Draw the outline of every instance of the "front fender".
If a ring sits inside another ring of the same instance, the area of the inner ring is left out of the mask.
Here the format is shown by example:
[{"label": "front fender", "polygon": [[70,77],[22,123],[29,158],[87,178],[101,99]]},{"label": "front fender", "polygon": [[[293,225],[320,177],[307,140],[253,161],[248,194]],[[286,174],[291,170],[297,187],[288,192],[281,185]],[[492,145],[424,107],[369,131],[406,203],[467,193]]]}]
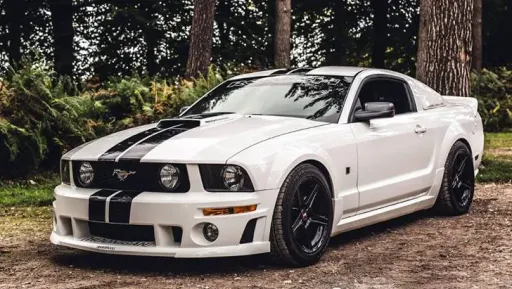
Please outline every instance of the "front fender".
[{"label": "front fender", "polygon": [[333,194],[337,197],[345,191],[352,191],[356,189],[357,173],[357,151],[354,137],[348,126],[342,125],[331,125],[294,133],[271,139],[255,145],[237,154],[229,159],[227,163],[240,165],[247,170],[256,190],[277,189],[281,187],[288,174],[298,165],[303,162],[312,160],[321,163],[327,170],[333,186]]}]

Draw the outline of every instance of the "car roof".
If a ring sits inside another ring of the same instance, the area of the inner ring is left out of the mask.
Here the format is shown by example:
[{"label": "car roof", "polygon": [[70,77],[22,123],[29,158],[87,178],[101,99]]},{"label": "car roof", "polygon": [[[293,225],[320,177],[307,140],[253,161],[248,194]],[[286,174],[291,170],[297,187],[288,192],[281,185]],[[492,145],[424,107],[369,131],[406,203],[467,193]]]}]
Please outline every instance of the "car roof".
[{"label": "car roof", "polygon": [[323,75],[344,76],[353,77],[360,72],[369,68],[361,67],[338,66],[323,66],[325,67],[313,68],[306,68],[284,69],[277,69],[261,71],[238,75],[230,79],[232,80],[236,80],[249,78],[271,76],[272,75],[300,74],[311,75]]}]

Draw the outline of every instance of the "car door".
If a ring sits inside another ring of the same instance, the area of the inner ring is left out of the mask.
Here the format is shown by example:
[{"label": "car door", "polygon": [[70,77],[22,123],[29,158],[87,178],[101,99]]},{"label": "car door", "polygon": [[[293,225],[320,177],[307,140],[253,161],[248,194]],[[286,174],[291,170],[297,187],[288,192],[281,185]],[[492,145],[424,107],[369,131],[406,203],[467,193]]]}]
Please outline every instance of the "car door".
[{"label": "car door", "polygon": [[402,79],[388,76],[373,76],[364,80],[358,92],[357,100],[358,106],[354,110],[360,109],[368,102],[392,102],[395,106],[395,116],[390,118],[374,119],[368,122],[357,122],[352,118],[349,124],[356,139],[358,160],[358,188],[360,195],[360,204],[358,214],[417,197],[427,192],[431,184],[427,180],[430,175],[431,157],[434,145],[433,141],[424,137],[428,132],[421,115],[417,110],[412,93],[406,82]]}]

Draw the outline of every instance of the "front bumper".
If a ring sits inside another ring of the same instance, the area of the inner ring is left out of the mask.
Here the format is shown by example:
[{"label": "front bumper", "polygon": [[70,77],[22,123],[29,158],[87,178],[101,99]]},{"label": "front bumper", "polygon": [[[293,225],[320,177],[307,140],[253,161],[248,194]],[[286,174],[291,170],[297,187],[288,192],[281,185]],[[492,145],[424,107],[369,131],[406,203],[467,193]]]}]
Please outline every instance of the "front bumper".
[{"label": "front bumper", "polygon": [[[107,221],[101,224],[120,226],[127,225],[133,227],[152,227],[153,240],[146,242],[119,240],[99,237],[91,234],[89,218],[89,197],[98,191],[97,189],[86,189],[65,185],[61,185],[55,188],[53,231],[50,238],[51,242],[57,245],[98,252],[112,254],[155,256],[163,256],[181,258],[193,258],[235,256],[256,254],[270,252],[269,238],[271,221],[278,190],[268,190],[251,193],[210,193],[206,192],[170,193],[162,193],[144,192],[135,197],[131,203],[129,222],[125,224],[114,224]],[[254,205],[258,205],[256,211],[246,213],[217,216],[204,216],[202,208],[219,208]],[[206,223],[211,223],[218,227],[219,233],[218,238],[213,242],[209,242],[203,235],[202,227]],[[179,240],[173,232],[173,228],[180,228],[181,232]],[[250,225],[249,234],[251,238],[247,238],[247,229]]]}]

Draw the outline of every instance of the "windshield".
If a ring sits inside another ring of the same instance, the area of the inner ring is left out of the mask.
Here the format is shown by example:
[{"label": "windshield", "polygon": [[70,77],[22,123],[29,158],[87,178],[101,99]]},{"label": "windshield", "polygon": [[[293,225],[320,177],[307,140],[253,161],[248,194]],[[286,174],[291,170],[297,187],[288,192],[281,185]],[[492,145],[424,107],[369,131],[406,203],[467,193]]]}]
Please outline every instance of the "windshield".
[{"label": "windshield", "polygon": [[261,78],[227,81],[201,99],[189,109],[183,116],[190,117],[203,114],[214,115],[226,113],[234,113],[260,115],[272,115],[305,118],[315,120],[334,123],[338,121],[348,91],[353,78],[349,77],[329,76],[284,75]]}]

